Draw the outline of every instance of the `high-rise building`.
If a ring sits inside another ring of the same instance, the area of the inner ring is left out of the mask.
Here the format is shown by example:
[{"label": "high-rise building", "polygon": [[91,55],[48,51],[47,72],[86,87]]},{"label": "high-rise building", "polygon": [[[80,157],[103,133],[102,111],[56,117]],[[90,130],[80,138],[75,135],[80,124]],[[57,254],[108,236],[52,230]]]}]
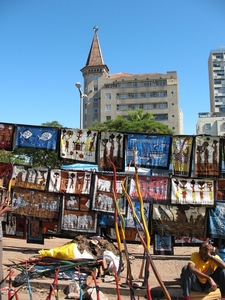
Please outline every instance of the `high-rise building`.
[{"label": "high-rise building", "polygon": [[221,46],[216,50],[212,50],[210,53],[208,61],[209,84],[210,96],[210,111],[211,113],[216,112],[225,112],[225,46]]},{"label": "high-rise building", "polygon": [[88,96],[83,98],[82,105],[82,112],[83,128],[87,128],[95,122],[103,122],[114,118],[118,115],[127,117],[127,110],[132,111],[141,108],[146,112],[150,112],[154,116],[156,120],[166,125],[177,134],[183,134],[183,115],[179,105],[178,84],[178,80],[176,71],[169,71],[165,74],[158,73],[138,74],[119,73],[115,74],[110,74],[108,66],[104,63],[99,41],[97,33],[98,27],[94,27],[94,35],[87,60],[86,64],[81,70],[84,80],[84,93]]}]

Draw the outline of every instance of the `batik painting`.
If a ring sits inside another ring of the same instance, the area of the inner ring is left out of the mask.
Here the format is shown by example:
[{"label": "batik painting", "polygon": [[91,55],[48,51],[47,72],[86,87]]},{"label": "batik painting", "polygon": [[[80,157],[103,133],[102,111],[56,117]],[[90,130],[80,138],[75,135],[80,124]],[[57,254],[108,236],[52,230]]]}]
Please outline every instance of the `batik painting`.
[{"label": "batik painting", "polygon": [[122,172],[125,170],[124,157],[124,134],[115,132],[101,132],[99,138],[99,148],[98,167],[99,171],[113,171],[113,167],[111,163],[111,162],[115,165],[117,173],[118,172]]},{"label": "batik painting", "polygon": [[209,235],[213,238],[225,239],[225,202],[219,201],[216,204],[215,208],[211,209],[209,209],[209,227],[208,232],[209,230]]},{"label": "batik painting", "polygon": [[15,128],[15,125],[11,124],[4,123],[0,123],[0,149],[3,149],[7,151],[11,151],[13,148],[13,140]]},{"label": "batik painting", "polygon": [[137,165],[141,167],[148,168],[161,168],[168,169],[169,167],[170,152],[171,144],[171,136],[167,135],[161,135],[153,136],[149,134],[148,135],[144,134],[127,134],[126,157],[126,165],[129,166],[129,165],[134,166],[135,162],[134,161],[134,157]]},{"label": "batik painting", "polygon": [[164,236],[155,234],[154,236],[153,243],[153,254],[156,255],[173,255],[174,253],[173,240],[171,236]]},{"label": "batik painting", "polygon": [[[168,177],[148,176],[144,176],[140,175],[139,177],[138,175],[138,181],[140,189],[140,191],[143,201],[147,201],[153,203],[157,203],[161,202],[165,203],[169,202],[169,198],[168,196],[170,179]],[[129,195],[132,200],[136,200],[139,199],[139,195],[136,186],[136,179],[132,178],[131,177],[129,184]]]},{"label": "batik painting", "polygon": [[220,167],[220,159],[221,155],[220,150],[220,138],[215,136],[196,136],[195,139],[195,147],[194,170],[195,175],[199,177],[219,177],[220,175],[221,168]]},{"label": "batik painting", "polygon": [[217,179],[216,184],[217,188],[216,189],[216,200],[222,201],[220,200],[225,200],[225,179]]},{"label": "batik painting", "polygon": [[51,169],[50,172],[49,189],[48,187],[49,192],[63,193],[72,194],[90,194],[90,192],[92,181],[92,174],[91,172],[79,171],[67,171],[59,169]]},{"label": "batik painting", "polygon": [[207,242],[212,243],[212,239],[210,238],[206,238],[198,237],[198,238],[191,236],[175,236],[174,238],[174,242],[175,246],[184,246],[182,245],[191,246],[196,246],[201,244],[202,242],[207,241]]},{"label": "batik painting", "polygon": [[[134,219],[131,208],[128,204],[127,214],[124,218],[125,227],[128,228],[134,228],[138,227],[139,230],[143,228],[142,215],[141,211],[140,202],[138,201],[132,201],[133,205],[133,210],[134,208],[135,213],[139,220],[141,224],[140,225],[136,219]],[[150,205],[150,203],[148,202],[144,202],[143,205],[143,213],[145,217],[145,220],[146,224],[149,224]],[[119,222],[120,224],[120,221]]]},{"label": "batik painting", "polygon": [[97,227],[97,214],[93,212],[82,212],[78,211],[70,210],[63,208],[61,225],[61,229],[64,230],[78,232],[92,233],[96,233]]},{"label": "batik painting", "polygon": [[42,221],[38,220],[34,220],[28,219],[27,232],[27,243],[44,244],[44,236],[42,234]]},{"label": "batik painting", "polygon": [[[136,230],[137,229],[129,229],[129,228],[125,230],[125,238],[127,242],[137,242],[141,243],[141,241],[139,235]],[[117,237],[116,232],[114,228],[108,228],[108,237],[109,235],[111,239],[117,241]],[[142,238],[144,239],[145,237],[144,233],[141,229],[139,232]],[[120,239],[123,240],[123,236],[120,228],[119,231]]]},{"label": "batik painting", "polygon": [[[114,181],[114,177],[111,175],[105,174],[107,175],[95,174],[94,194],[93,197],[92,206],[92,210],[97,211],[110,213],[114,213],[115,211],[116,204],[115,203],[115,199],[113,191]],[[116,199],[118,207],[120,211],[123,215],[126,213],[126,200],[124,196],[123,195],[122,184],[125,178],[124,176],[117,176],[115,185],[116,187],[116,195],[117,193]]]},{"label": "batik painting", "polygon": [[183,178],[174,178],[174,176],[171,180],[171,203],[174,204],[179,204],[198,205],[213,206],[214,204],[214,197],[215,199],[214,190],[214,182],[213,180],[203,179],[189,178],[191,179]]},{"label": "batik painting", "polygon": [[13,215],[10,213],[11,214],[7,214],[7,222],[4,222],[2,225],[3,233],[5,237],[22,238],[26,238],[26,234],[27,228],[26,223],[26,219],[22,217]]},{"label": "batik painting", "polygon": [[18,215],[46,219],[58,220],[59,216],[60,199],[60,195],[52,193],[43,192],[35,190],[26,189],[20,188],[13,188],[11,203],[12,203],[13,213]]},{"label": "batik painting", "polygon": [[13,171],[13,164],[9,163],[0,163],[0,177],[1,185],[5,187],[7,189],[9,188],[10,190],[10,181],[12,177]]},{"label": "batik painting", "polygon": [[48,168],[37,167],[33,167],[25,165],[14,165],[13,167],[13,171],[12,186],[19,187],[35,189],[40,190],[45,190],[46,185],[48,176]]},{"label": "batik painting", "polygon": [[25,125],[17,125],[16,131],[15,144],[16,147],[32,148],[41,149],[52,150],[56,150],[57,148],[58,136],[59,129],[55,127],[44,127]]},{"label": "batik painting", "polygon": [[65,209],[70,210],[88,211],[90,211],[91,201],[90,196],[88,195],[79,195],[73,194],[75,195],[66,195],[63,197],[64,205]]},{"label": "batik painting", "polygon": [[172,141],[172,158],[173,174],[174,176],[189,177],[191,172],[192,162],[193,142],[193,137],[191,136],[173,136]]},{"label": "batik painting", "polygon": [[163,205],[153,204],[152,228],[154,234],[162,235],[167,236],[177,236],[181,235],[186,236],[205,237],[206,230],[205,226],[206,220],[206,208],[202,206],[198,206],[170,205]]},{"label": "batik painting", "polygon": [[96,131],[81,129],[73,129],[63,128],[62,130],[61,128],[60,149],[60,157],[64,159],[68,159],[75,160],[81,162],[93,163],[96,164],[97,162],[96,158],[97,148],[97,142],[98,132]]}]

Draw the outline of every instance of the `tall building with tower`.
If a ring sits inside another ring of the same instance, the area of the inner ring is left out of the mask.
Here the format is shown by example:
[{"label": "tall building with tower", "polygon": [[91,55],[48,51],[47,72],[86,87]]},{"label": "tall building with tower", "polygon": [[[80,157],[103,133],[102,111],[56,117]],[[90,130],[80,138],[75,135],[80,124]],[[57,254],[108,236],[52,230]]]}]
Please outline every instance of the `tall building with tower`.
[{"label": "tall building with tower", "polygon": [[183,134],[183,115],[179,105],[178,79],[176,71],[169,71],[165,74],[159,73],[135,74],[124,73],[110,74],[108,66],[104,62],[97,33],[98,27],[94,26],[94,35],[85,66],[81,70],[84,80],[84,92],[85,96],[81,103],[82,107],[81,111],[82,115],[83,128],[87,128],[95,122],[103,122],[114,118],[118,115],[127,117],[127,110],[132,112],[139,108],[143,109],[146,112],[150,112],[155,118],[155,120],[164,124],[176,134]]}]

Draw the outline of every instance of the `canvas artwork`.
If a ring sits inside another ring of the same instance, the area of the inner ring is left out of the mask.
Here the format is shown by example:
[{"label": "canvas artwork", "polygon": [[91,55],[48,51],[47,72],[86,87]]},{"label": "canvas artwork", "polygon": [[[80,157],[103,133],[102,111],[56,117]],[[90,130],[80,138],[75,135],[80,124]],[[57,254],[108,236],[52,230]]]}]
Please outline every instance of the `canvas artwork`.
[{"label": "canvas artwork", "polygon": [[45,190],[46,185],[49,171],[48,168],[40,167],[33,167],[25,165],[14,165],[13,167],[13,171],[12,186],[28,188],[40,190]]},{"label": "canvas artwork", "polygon": [[[95,174],[95,178],[94,191],[92,203],[92,210],[97,211],[110,213],[114,213],[115,211],[115,201],[113,191],[114,177],[111,175],[106,174],[106,175],[99,174]],[[126,177],[122,176],[117,176],[116,181],[116,185],[117,201],[120,212],[124,215],[126,212],[126,200],[124,196],[123,195],[122,187],[122,183]]]},{"label": "canvas artwork", "polygon": [[115,165],[117,172],[124,172],[125,168],[124,159],[124,134],[115,132],[101,132],[98,140],[99,142],[99,150],[98,167],[99,171],[113,171],[113,166],[112,168],[111,162]]},{"label": "canvas artwork", "polygon": [[1,185],[2,185],[7,189],[8,189],[10,181],[12,177],[13,171],[13,164],[9,163],[0,163],[0,172],[1,176],[0,174]]},{"label": "canvas artwork", "polygon": [[42,221],[38,220],[34,220],[28,219],[27,232],[27,243],[44,244],[44,236],[42,234]]},{"label": "canvas artwork", "polygon": [[153,254],[156,255],[172,255],[174,254],[173,239],[171,236],[163,236],[156,234],[154,235],[153,244]]},{"label": "canvas artwork", "polygon": [[78,161],[82,162],[93,163],[97,163],[96,157],[97,149],[97,142],[98,132],[96,131],[81,129],[73,129],[63,128],[62,130],[61,128],[60,149],[60,157],[64,159],[69,159]]},{"label": "canvas artwork", "polygon": [[26,238],[26,219],[22,217],[13,215],[11,214],[7,214],[7,221],[2,224],[3,234],[6,237],[11,237],[9,236],[16,238]]},{"label": "canvas artwork", "polygon": [[222,201],[220,200],[225,200],[225,179],[217,179],[216,184],[217,185],[216,192],[216,200]]},{"label": "canvas artwork", "polygon": [[214,238],[225,239],[225,202],[221,201],[218,201],[216,204],[215,208],[210,209],[209,212],[209,233],[212,238]]},{"label": "canvas artwork", "polygon": [[149,134],[127,134],[126,157],[126,165],[129,166],[129,165],[134,166],[134,156],[135,154],[136,165],[146,168],[163,168],[168,169],[169,167],[170,152],[171,144],[171,136],[167,135],[159,135],[153,136]]},{"label": "canvas artwork", "polygon": [[220,175],[221,170],[220,165],[220,159],[221,155],[220,150],[220,137],[212,136],[196,136],[195,139],[195,150],[194,169],[195,175],[199,177],[219,177]]},{"label": "canvas artwork", "polygon": [[24,147],[40,149],[52,150],[56,150],[57,148],[58,136],[59,129],[56,127],[47,127],[24,125],[17,125],[16,129],[15,144],[16,147]]},{"label": "canvas artwork", "polygon": [[[139,185],[143,201],[148,201],[152,203],[157,203],[161,202],[166,204],[166,203],[170,201],[168,196],[170,179],[168,177],[150,176],[145,176],[139,175],[138,178]],[[132,200],[136,200],[139,199],[138,190],[137,192],[136,184],[136,180],[133,178],[131,178],[129,184],[129,195]]]},{"label": "canvas artwork", "polygon": [[177,236],[181,235],[186,236],[205,237],[206,231],[205,225],[206,221],[206,208],[202,206],[166,205],[153,204],[153,210],[152,223],[153,233],[164,236]]},{"label": "canvas artwork", "polygon": [[[129,205],[128,204],[127,214],[124,219],[126,228],[136,228],[136,226],[140,229],[142,228],[143,224],[141,216],[140,202],[138,201],[132,201],[134,210],[136,214],[142,225],[139,224],[133,217],[132,211]],[[146,224],[149,224],[150,212],[150,203],[148,202],[144,202],[143,205],[143,210],[145,218]]]},{"label": "canvas artwork", "polygon": [[[139,235],[135,229],[126,229],[125,232],[125,238],[127,242],[137,242],[141,243],[141,241]],[[109,235],[111,239],[116,241],[117,239],[116,233],[114,228],[108,228],[108,235]],[[142,238],[144,239],[145,237],[144,233],[141,229],[139,232]],[[122,234],[120,228],[119,230],[120,237],[121,241],[123,239]]]},{"label": "canvas artwork", "polygon": [[70,210],[88,211],[90,211],[91,204],[91,200],[89,196],[85,195],[79,195],[73,194],[75,195],[67,195],[63,196],[64,205],[65,209]]},{"label": "canvas artwork", "polygon": [[90,194],[90,192],[92,181],[92,174],[91,172],[79,171],[67,171],[59,169],[51,169],[50,172],[49,188],[49,192],[63,193],[74,194]]},{"label": "canvas artwork", "polygon": [[173,174],[174,176],[189,177],[191,172],[192,162],[193,142],[193,136],[173,136],[172,141],[172,156]]},{"label": "canvas artwork", "polygon": [[66,210],[68,209],[63,208],[62,218],[61,225],[61,229],[64,230],[79,232],[92,233],[96,233],[97,227],[97,214],[93,212],[83,212],[71,210]]},{"label": "canvas artwork", "polygon": [[35,190],[31,190],[20,188],[13,188],[12,198],[11,201],[13,209],[14,214],[22,215],[23,216],[40,218],[45,219],[53,219],[58,220],[59,216],[60,199],[60,195],[51,193],[43,192]]},{"label": "canvas artwork", "polygon": [[215,199],[214,190],[214,184],[215,184],[213,180],[203,179],[197,179],[191,178],[193,179],[181,178],[172,178],[171,181],[172,188],[171,189],[171,204],[181,204],[198,205],[213,206],[214,204],[214,197]]},{"label": "canvas artwork", "polygon": [[15,128],[15,125],[12,124],[2,123],[0,125],[0,149],[3,149],[7,151],[11,151],[13,148],[13,140]]}]

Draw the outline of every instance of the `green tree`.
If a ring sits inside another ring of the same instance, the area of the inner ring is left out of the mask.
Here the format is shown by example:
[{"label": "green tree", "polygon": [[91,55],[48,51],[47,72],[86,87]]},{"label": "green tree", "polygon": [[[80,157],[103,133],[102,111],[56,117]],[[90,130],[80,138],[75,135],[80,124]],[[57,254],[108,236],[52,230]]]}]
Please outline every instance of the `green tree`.
[{"label": "green tree", "polygon": [[128,115],[126,119],[124,116],[117,116],[113,121],[112,119],[104,122],[103,123],[99,122],[94,123],[89,129],[93,130],[110,131],[136,132],[143,133],[166,134],[173,134],[173,131],[171,130],[165,125],[155,120],[153,115],[152,114],[148,112],[144,112],[144,110],[143,109],[139,109],[134,112],[128,111],[127,110]]}]

